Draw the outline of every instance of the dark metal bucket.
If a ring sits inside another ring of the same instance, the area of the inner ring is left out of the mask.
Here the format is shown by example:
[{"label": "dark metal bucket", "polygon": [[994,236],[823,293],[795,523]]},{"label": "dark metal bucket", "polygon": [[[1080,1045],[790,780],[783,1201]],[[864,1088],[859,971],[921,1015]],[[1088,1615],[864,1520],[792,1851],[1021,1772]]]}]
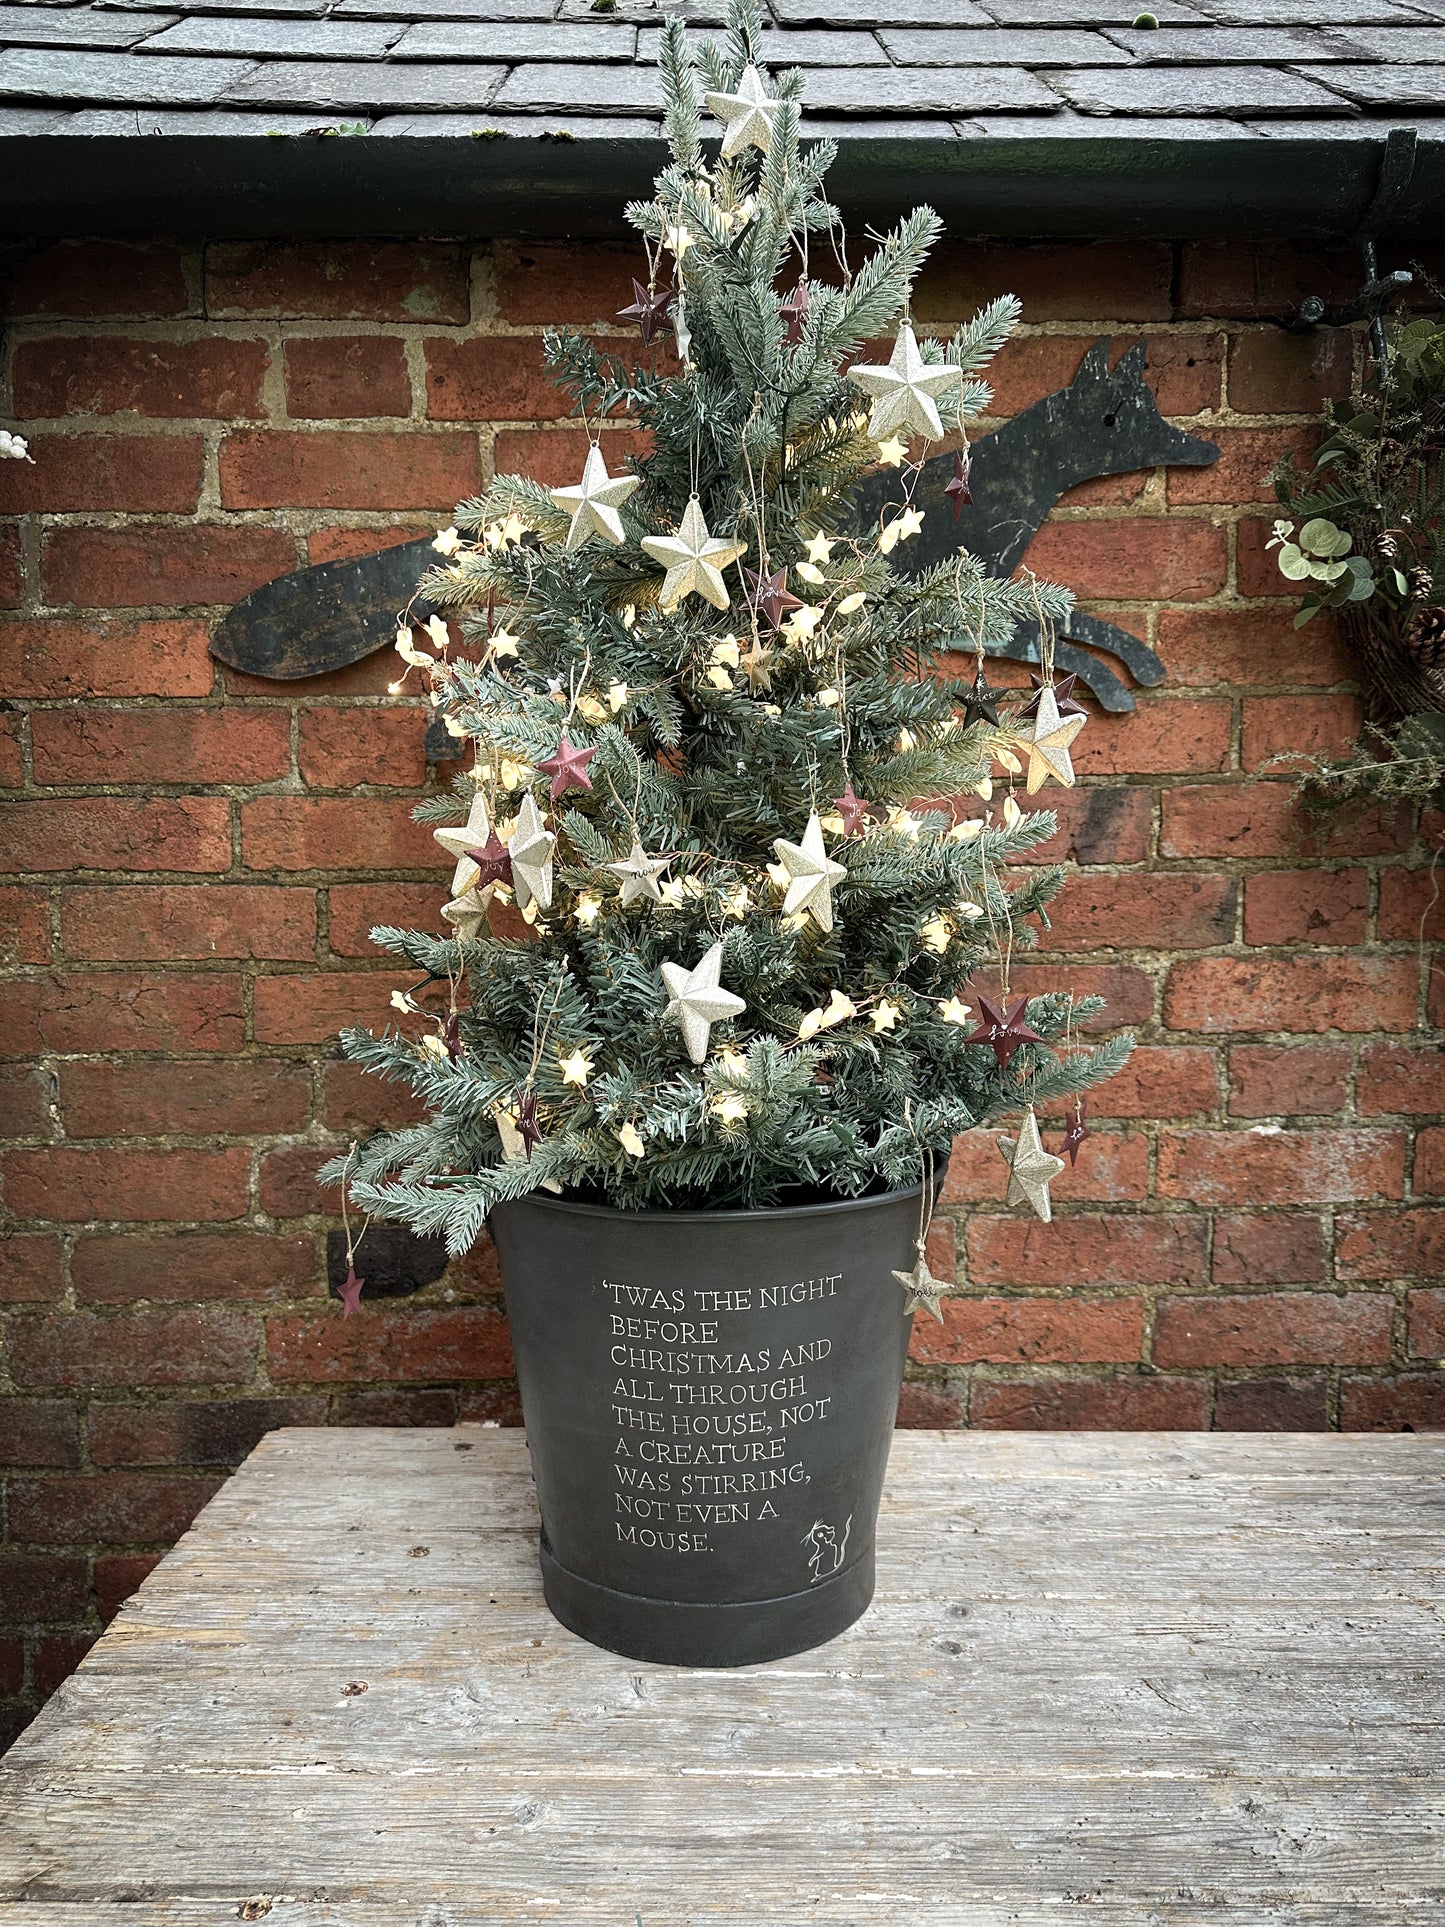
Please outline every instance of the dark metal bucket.
[{"label": "dark metal bucket", "polygon": [[542,1517],[541,1559],[546,1601],[559,1621],[591,1642],[637,1659],[688,1666],[741,1666],[801,1652],[834,1637],[866,1611],[874,1589],[874,1532],[912,1323],[892,1271],[911,1267],[920,1219],[920,1187],[879,1197],[759,1211],[627,1212],[532,1196],[497,1207],[491,1219],[510,1314],[527,1435]]}]

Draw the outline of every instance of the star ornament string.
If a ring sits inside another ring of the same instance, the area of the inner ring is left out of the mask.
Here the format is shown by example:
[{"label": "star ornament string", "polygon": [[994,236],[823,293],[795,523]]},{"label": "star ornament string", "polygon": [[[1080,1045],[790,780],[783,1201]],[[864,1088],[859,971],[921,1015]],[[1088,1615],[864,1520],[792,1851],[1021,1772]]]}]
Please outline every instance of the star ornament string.
[{"label": "star ornament string", "polygon": [[893,1270],[892,1275],[906,1293],[902,1314],[908,1318],[921,1309],[926,1310],[941,1323],[945,1322],[940,1300],[951,1288],[932,1275],[927,1258],[927,1241],[933,1214],[935,1185],[933,1153],[923,1146],[913,1125],[910,1104],[905,1109],[905,1116],[919,1149],[921,1184],[918,1233],[915,1243],[915,1263],[910,1270]]}]

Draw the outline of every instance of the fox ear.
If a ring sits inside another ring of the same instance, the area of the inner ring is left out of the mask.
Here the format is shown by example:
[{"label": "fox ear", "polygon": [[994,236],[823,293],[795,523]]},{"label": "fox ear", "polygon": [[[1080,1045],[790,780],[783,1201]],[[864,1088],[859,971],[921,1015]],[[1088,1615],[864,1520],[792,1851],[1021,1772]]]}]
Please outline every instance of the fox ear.
[{"label": "fox ear", "polygon": [[1076,387],[1100,382],[1108,378],[1111,337],[1098,337],[1084,356],[1071,386]]},{"label": "fox ear", "polygon": [[1141,337],[1122,357],[1114,372],[1114,381],[1134,385],[1141,384],[1144,378],[1147,344]]}]

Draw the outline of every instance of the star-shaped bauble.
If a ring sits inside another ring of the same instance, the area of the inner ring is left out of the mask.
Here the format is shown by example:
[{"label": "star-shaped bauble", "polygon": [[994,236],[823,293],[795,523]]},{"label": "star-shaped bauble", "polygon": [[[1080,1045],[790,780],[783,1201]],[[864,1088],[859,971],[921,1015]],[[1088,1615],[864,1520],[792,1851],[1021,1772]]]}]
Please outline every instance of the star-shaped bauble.
[{"label": "star-shaped bauble", "polygon": [[565,546],[567,551],[574,551],[596,536],[613,545],[621,545],[625,537],[618,509],[641,485],[641,478],[634,475],[610,477],[599,448],[595,445],[590,448],[579,485],[549,490],[550,498],[556,506],[569,512],[572,518]]},{"label": "star-shaped bauble", "polygon": [[1035,1111],[1030,1107],[1025,1113],[1017,1138],[1000,1137],[996,1142],[1009,1167],[1010,1174],[1006,1200],[1008,1206],[1026,1202],[1044,1223],[1052,1219],[1049,1185],[1065,1168],[1064,1161],[1046,1150],[1041,1143]]},{"label": "star-shaped bauble", "polygon": [[751,570],[744,571],[748,587],[748,599],[772,629],[777,630],[788,612],[802,608],[803,602],[786,589],[787,569],[783,568],[766,577]]},{"label": "star-shaped bauble", "polygon": [[[1077,680],[1077,673],[1073,672],[1060,677],[1051,685],[1060,717],[1066,717],[1074,715],[1087,716],[1087,710],[1071,695]],[[1046,679],[1031,670],[1030,677],[1033,693],[1023,705],[1019,713],[1023,717],[1032,717],[1037,714],[1040,696],[1046,685]]]},{"label": "star-shaped bauble", "polygon": [[667,318],[673,299],[673,291],[666,289],[654,293],[633,278],[634,303],[618,312],[617,318],[637,321],[644,346],[650,346]]},{"label": "star-shaped bauble", "polygon": [[355,1273],[354,1266],[349,1264],[346,1278],[339,1292],[342,1305],[343,1320],[359,1309],[361,1294],[365,1281]]},{"label": "star-shaped bauble", "polygon": [[661,971],[670,998],[663,1018],[680,1026],[689,1056],[696,1065],[702,1063],[707,1055],[712,1024],[740,1014],[746,1007],[745,1000],[721,988],[719,979],[724,945],[719,941],[712,945],[692,971],[671,962],[663,962]]},{"label": "star-shaped bauble", "polygon": [[458,938],[467,941],[474,941],[486,919],[488,906],[492,892],[490,887],[481,892],[474,888],[455,897],[442,906],[441,914],[453,927]]},{"label": "star-shaped bauble", "polygon": [[451,888],[454,896],[461,895],[473,888],[479,880],[494,882],[496,878],[479,879],[483,853],[489,839],[495,840],[483,795],[478,790],[473,796],[467,821],[463,826],[444,826],[434,831],[434,840],[457,861]]},{"label": "star-shaped bauble", "polygon": [[1013,1055],[1021,1043],[1043,1041],[1023,1019],[1028,999],[1021,995],[1011,1006],[1004,997],[996,1001],[980,993],[979,1000],[981,1019],[979,1027],[964,1040],[967,1045],[990,1044],[1002,1069],[1007,1069]]},{"label": "star-shaped bauble", "polygon": [[821,822],[815,810],[810,816],[800,845],[780,838],[774,841],[773,848],[790,879],[783,905],[784,916],[806,911],[824,932],[832,931],[833,925],[832,887],[847,875],[845,866],[828,858],[823,844]]},{"label": "star-shaped bauble", "polygon": [[581,749],[572,745],[564,730],[557,748],[550,757],[540,760],[537,765],[538,770],[551,777],[550,795],[554,803],[571,789],[590,791],[593,786],[586,767],[597,753],[596,748]]},{"label": "star-shaped bauble", "polygon": [[1074,786],[1075,776],[1070,753],[1070,746],[1084,726],[1086,717],[1081,713],[1061,718],[1054,691],[1046,686],[1039,691],[1037,711],[1030,732],[1020,740],[1027,753],[1026,788],[1028,794],[1033,795],[1051,779],[1066,787]]},{"label": "star-shaped bauble", "polygon": [[750,691],[766,693],[772,690],[770,667],[773,660],[773,651],[759,642],[754,644],[740,656],[739,665],[747,677]]},{"label": "star-shaped bauble", "polygon": [[1067,1155],[1071,1166],[1076,1165],[1078,1150],[1092,1134],[1084,1123],[1085,1108],[1081,1101],[1076,1106],[1074,1118],[1068,1124],[1061,1145],[1061,1151]]},{"label": "star-shaped bauble", "polygon": [[916,1248],[916,1263],[910,1271],[893,1270],[892,1275],[908,1294],[903,1310],[903,1316],[909,1316],[921,1309],[926,1309],[941,1323],[945,1322],[940,1303],[941,1296],[950,1288],[932,1275],[927,1262],[924,1242],[920,1240]]},{"label": "star-shaped bauble", "polygon": [[905,325],[900,331],[888,365],[856,365],[848,371],[848,379],[874,398],[868,433],[876,441],[904,431],[940,440],[944,430],[936,399],[962,383],[962,370],[951,364],[928,364],[921,357],[913,330]]},{"label": "star-shaped bauble", "polygon": [[709,92],[703,95],[707,109],[726,126],[721,151],[723,159],[731,159],[749,145],[767,156],[771,148],[776,118],[782,102],[767,96],[760,72],[750,63],[744,68],[735,93]]},{"label": "star-shaped bauble", "polygon": [[779,304],[779,316],[785,322],[787,343],[798,346],[804,334],[806,319],[810,309],[810,296],[806,280],[800,280],[792,294]]},{"label": "star-shaped bauble", "polygon": [[610,863],[606,867],[623,878],[620,891],[621,903],[624,908],[641,898],[657,903],[662,903],[662,893],[656,879],[668,866],[673,859],[669,856],[650,857],[644,850],[639,839],[635,837],[626,860]]},{"label": "star-shaped bauble", "polygon": [[509,884],[513,881],[511,855],[493,828],[482,846],[470,852],[468,858],[476,874],[473,883],[473,889],[500,883]]},{"label": "star-shaped bauble", "polygon": [[961,453],[955,453],[953,475],[944,488],[945,495],[952,503],[954,524],[958,521],[962,507],[972,502],[970,487],[970,464]]},{"label": "star-shaped bauble", "polygon": [[964,702],[963,721],[965,728],[981,720],[996,728],[1000,725],[997,704],[1004,691],[989,686],[980,668]]},{"label": "star-shaped bauble", "polygon": [[874,806],[869,800],[858,797],[849,778],[841,795],[831,800],[834,808],[842,819],[845,833],[852,835]]},{"label": "star-shaped bauble", "polygon": [[518,812],[509,850],[518,907],[524,910],[535,901],[539,909],[544,911],[551,906],[553,891],[553,852],[556,838],[545,829],[533,797],[529,794],[524,799]]},{"label": "star-shaped bauble", "polygon": [[667,569],[660,597],[662,608],[669,612],[690,594],[697,593],[720,610],[729,607],[729,596],[720,571],[746,552],[747,544],[714,538],[709,533],[698,498],[689,501],[675,536],[642,538],[641,546],[648,555]]}]

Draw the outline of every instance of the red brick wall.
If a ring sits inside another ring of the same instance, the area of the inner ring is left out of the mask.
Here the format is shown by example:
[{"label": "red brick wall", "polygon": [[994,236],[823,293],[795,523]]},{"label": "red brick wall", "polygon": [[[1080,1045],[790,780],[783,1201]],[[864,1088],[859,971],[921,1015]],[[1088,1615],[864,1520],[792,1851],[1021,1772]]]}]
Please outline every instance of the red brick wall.
[{"label": "red brick wall", "polygon": [[[375,1303],[344,1324],[323,1280],[324,1210],[311,1173],[346,1138],[396,1113],[388,1094],[335,1059],[340,1024],[383,1020],[394,975],[366,942],[373,921],[434,921],[445,875],[409,810],[426,785],[420,710],[386,700],[390,651],[330,678],[282,687],[223,670],[207,654],[208,622],[275,574],[428,531],[497,466],[571,479],[581,450],[540,367],[539,330],[552,321],[602,324],[626,297],[631,250],[406,242],[194,250],[109,243],[12,253],[0,418],[25,425],[37,465],[0,464],[0,747],[8,977],[0,1020],[11,1146],[0,1170],[12,1232],[0,1251],[0,1463],[10,1466],[0,1547],[0,1729],[17,1727],[263,1428],[280,1423],[515,1421],[507,1342],[488,1255],[479,1253],[412,1300]],[[1422,841],[1409,820],[1309,833],[1275,753],[1342,746],[1358,721],[1349,660],[1323,621],[1300,633],[1269,556],[1263,472],[1348,378],[1350,336],[1290,337],[1268,323],[1306,292],[1340,293],[1352,264],[1281,247],[1116,245],[945,249],[917,306],[939,324],[1004,288],[1021,293],[1028,327],[997,369],[1001,413],[1067,380],[1095,333],[1146,334],[1164,412],[1222,443],[1217,467],[1121,477],[1075,490],[1030,557],[1158,647],[1169,678],[1128,716],[1090,721],[1055,852],[1080,865],[1029,982],[1101,990],[1142,1041],[1129,1069],[1093,1101],[1096,1134],[1058,1186],[1053,1228],[1001,1212],[1002,1167],[986,1136],[957,1149],[934,1264],[956,1255],[962,1294],[920,1337],[904,1415],[914,1424],[1369,1428],[1445,1422],[1445,1205],[1441,1064],[1424,1027],[1445,1005],[1423,938],[1445,934]]]}]

